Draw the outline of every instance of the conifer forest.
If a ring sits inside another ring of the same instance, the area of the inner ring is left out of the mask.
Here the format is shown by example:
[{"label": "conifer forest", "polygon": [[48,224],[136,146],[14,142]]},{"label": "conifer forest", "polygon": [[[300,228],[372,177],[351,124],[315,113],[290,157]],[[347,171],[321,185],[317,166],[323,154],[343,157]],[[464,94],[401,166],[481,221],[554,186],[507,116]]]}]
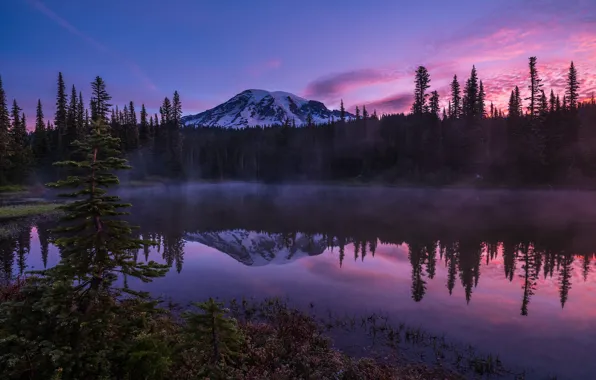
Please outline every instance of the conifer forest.
[{"label": "conifer forest", "polygon": [[357,109],[355,120],[347,120],[344,116],[317,126],[309,120],[304,126],[297,126],[289,120],[281,125],[267,125],[237,129],[218,127],[184,126],[183,101],[177,92],[165,98],[158,113],[150,114],[143,104],[132,102],[120,105],[112,104],[108,84],[99,76],[92,81],[90,95],[67,85],[67,75],[58,74],[56,104],[43,104],[38,100],[36,115],[25,115],[17,102],[0,87],[0,184],[27,184],[42,183],[59,177],[62,169],[51,166],[54,161],[71,159],[75,153],[71,143],[87,137],[93,122],[105,117],[111,135],[120,139],[120,148],[134,169],[123,179],[136,180],[157,178],[175,181],[204,180],[240,180],[266,182],[342,182],[349,181],[411,185],[440,186],[456,185],[498,187],[593,187],[596,183],[596,104],[593,94],[582,94],[581,75],[571,61],[568,70],[565,92],[557,93],[542,84],[536,57],[529,57],[528,80],[512,88],[508,105],[496,105],[486,97],[482,75],[474,66],[465,81],[454,75],[449,94],[441,95],[432,89],[432,74],[422,65],[413,74],[413,103],[408,114],[379,114]]}]

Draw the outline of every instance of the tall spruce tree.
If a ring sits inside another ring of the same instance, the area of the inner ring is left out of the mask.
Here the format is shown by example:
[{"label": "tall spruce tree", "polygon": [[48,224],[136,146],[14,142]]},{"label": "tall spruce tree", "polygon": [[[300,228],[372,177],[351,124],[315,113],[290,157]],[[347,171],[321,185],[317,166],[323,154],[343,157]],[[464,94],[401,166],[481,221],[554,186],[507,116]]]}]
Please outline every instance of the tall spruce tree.
[{"label": "tall spruce tree", "polygon": [[58,148],[62,150],[62,137],[65,133],[67,127],[68,107],[68,101],[66,93],[66,88],[62,73],[60,71],[58,75],[57,88],[56,108],[54,122],[54,126],[57,131],[58,140],[59,144]]},{"label": "tall spruce tree", "polygon": [[356,106],[355,109],[355,116],[357,121],[361,119],[360,114],[360,110],[358,106]]},{"label": "tall spruce tree", "polygon": [[11,142],[13,145],[13,150],[11,158],[11,176],[12,180],[18,183],[24,183],[29,176],[32,163],[32,154],[27,131],[25,114],[20,115],[21,110],[16,101],[14,99],[12,112],[13,114],[13,125],[11,131]]},{"label": "tall spruce tree", "polygon": [[556,109],[556,98],[552,89],[551,88],[549,103],[549,111],[550,113],[554,113]]},{"label": "tall spruce tree", "polygon": [[431,96],[429,100],[430,104],[430,113],[438,118],[439,118],[440,115],[439,96],[438,92],[436,90],[431,92]]},{"label": "tall spruce tree", "polygon": [[415,77],[415,81],[414,102],[412,106],[412,114],[421,114],[429,111],[428,110],[427,99],[429,95],[426,91],[430,86],[430,75],[427,69],[423,66],[419,66],[416,72]]},{"label": "tall spruce tree", "polygon": [[450,117],[456,119],[460,118],[462,114],[462,105],[461,90],[460,85],[457,78],[457,75],[454,75],[453,81],[451,83],[451,104]]},{"label": "tall spruce tree", "polygon": [[92,90],[92,95],[91,102],[92,106],[91,113],[91,117],[92,121],[96,121],[101,120],[107,121],[107,116],[111,106],[113,106],[108,102],[111,100],[111,96],[107,92],[105,83],[101,77],[97,76],[91,84]]},{"label": "tall spruce tree", "polygon": [[84,107],[82,92],[79,92],[79,98],[77,103],[77,107],[76,118],[77,119],[76,124],[77,133],[76,134],[78,140],[84,136],[85,136],[86,129],[85,126],[85,105]]},{"label": "tall spruce tree", "polygon": [[362,116],[363,120],[367,120],[369,117],[369,115],[365,105],[363,105],[362,108]]},{"label": "tall spruce tree", "polygon": [[[141,147],[142,146],[146,146],[147,143],[149,139],[149,129],[150,125],[148,122],[147,116],[147,112],[144,104],[142,104],[140,115],[139,139]],[[152,123],[152,116],[151,118],[151,125]]]},{"label": "tall spruce tree", "polygon": [[64,135],[65,149],[69,152],[72,150],[71,143],[78,139],[77,114],[79,108],[77,103],[78,98],[75,86],[73,84],[71,92],[70,101],[67,111],[67,120],[66,129]]},{"label": "tall spruce tree", "polygon": [[[10,133],[10,116],[7,101],[7,97],[3,85],[1,75],[0,77],[0,167],[5,168],[9,167],[9,160],[11,148]],[[6,176],[7,172],[4,170],[0,170],[0,185],[5,184],[8,180]]]},{"label": "tall spruce tree", "polygon": [[344,105],[343,100],[344,99],[341,99],[340,106],[340,120],[342,123],[345,122],[346,118],[346,114]]},{"label": "tall spruce tree", "polygon": [[35,129],[33,135],[33,153],[35,161],[37,167],[43,167],[47,162],[47,158],[49,151],[48,132],[46,128],[43,111],[42,104],[40,99],[38,99],[37,107],[36,112],[36,116]]},{"label": "tall spruce tree", "polygon": [[574,62],[572,61],[568,72],[567,79],[566,89],[565,93],[568,104],[569,109],[574,110],[578,107],[579,95],[579,84],[577,75],[577,71],[574,65]]},{"label": "tall spruce tree", "polygon": [[478,115],[478,96],[479,88],[477,72],[475,66],[473,66],[470,77],[467,81],[464,89],[463,104],[462,109],[463,115],[467,118],[476,118]]},{"label": "tall spruce tree", "polygon": [[531,118],[533,119],[539,116],[539,106],[541,93],[541,89],[543,85],[541,80],[538,75],[538,72],[536,66],[536,57],[529,57],[530,79],[530,84],[528,87],[530,91],[530,96],[525,99],[530,101],[527,109]]},{"label": "tall spruce tree", "polygon": [[477,111],[478,117],[482,119],[486,118],[486,108],[485,101],[486,95],[482,81],[480,81],[479,84],[479,88],[477,102],[477,106],[478,110]]}]

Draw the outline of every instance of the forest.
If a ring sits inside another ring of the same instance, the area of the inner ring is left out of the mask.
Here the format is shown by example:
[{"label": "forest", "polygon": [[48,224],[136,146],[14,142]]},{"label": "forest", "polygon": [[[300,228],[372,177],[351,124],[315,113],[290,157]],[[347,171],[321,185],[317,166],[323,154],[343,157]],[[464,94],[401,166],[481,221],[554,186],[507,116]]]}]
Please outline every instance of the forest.
[{"label": "forest", "polygon": [[454,75],[447,106],[441,109],[442,100],[437,91],[429,91],[431,80],[429,71],[421,65],[415,72],[413,104],[409,113],[377,115],[357,111],[355,120],[330,120],[327,124],[297,127],[289,122],[276,125],[230,129],[223,127],[184,127],[181,98],[177,92],[164,99],[158,114],[149,115],[144,105],[138,108],[133,101],[120,107],[113,106],[104,81],[99,76],[91,83],[92,94],[87,108],[82,93],[73,86],[69,96],[62,73],[58,74],[56,103],[53,122],[47,120],[42,103],[38,101],[34,131],[27,131],[27,117],[14,99],[10,108],[0,79],[0,184],[36,184],[60,177],[60,170],[52,167],[51,162],[72,158],[71,142],[84,137],[99,114],[105,114],[113,136],[121,139],[121,149],[134,168],[125,180],[158,179],[172,181],[201,180],[238,180],[270,182],[327,181],[439,186],[460,185],[500,187],[592,187],[596,185],[596,103],[595,98],[581,95],[579,74],[572,61],[569,68],[565,93],[559,94],[545,88],[538,71],[536,57],[530,57],[528,81],[512,89],[507,109],[500,109],[486,99],[485,86],[474,66],[464,84]]}]

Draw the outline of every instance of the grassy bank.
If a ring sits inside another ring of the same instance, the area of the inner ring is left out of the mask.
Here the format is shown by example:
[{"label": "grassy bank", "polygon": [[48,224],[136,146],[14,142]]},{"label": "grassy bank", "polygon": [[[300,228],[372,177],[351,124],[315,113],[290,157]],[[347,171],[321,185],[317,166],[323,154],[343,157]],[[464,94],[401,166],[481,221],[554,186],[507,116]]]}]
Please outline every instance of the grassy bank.
[{"label": "grassy bank", "polygon": [[0,221],[4,220],[20,218],[39,215],[45,215],[53,213],[58,212],[59,204],[51,203],[35,203],[33,204],[28,204],[9,206],[0,207]]}]

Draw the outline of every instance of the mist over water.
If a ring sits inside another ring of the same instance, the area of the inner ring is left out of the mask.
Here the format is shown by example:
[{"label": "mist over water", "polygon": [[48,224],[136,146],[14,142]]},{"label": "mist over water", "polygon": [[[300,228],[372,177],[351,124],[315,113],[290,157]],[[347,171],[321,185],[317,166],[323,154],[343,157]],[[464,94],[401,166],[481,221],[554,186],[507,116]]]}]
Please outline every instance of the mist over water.
[{"label": "mist over water", "polygon": [[[293,304],[304,305],[311,303],[338,314],[383,311],[396,323],[405,322],[462,343],[475,345],[482,351],[498,353],[505,363],[535,370],[536,379],[552,373],[568,379],[589,378],[596,368],[590,357],[596,348],[596,239],[596,193],[579,191],[543,191],[410,189],[385,187],[229,184],[195,184],[119,190],[121,197],[133,204],[131,222],[140,226],[139,235],[159,241],[159,246],[138,252],[138,260],[157,260],[173,266],[166,277],[149,284],[133,284],[158,296],[170,297],[181,304],[210,297],[288,297]],[[47,244],[47,224],[40,223],[0,246],[3,274],[54,265],[60,258],[56,248]]]}]

